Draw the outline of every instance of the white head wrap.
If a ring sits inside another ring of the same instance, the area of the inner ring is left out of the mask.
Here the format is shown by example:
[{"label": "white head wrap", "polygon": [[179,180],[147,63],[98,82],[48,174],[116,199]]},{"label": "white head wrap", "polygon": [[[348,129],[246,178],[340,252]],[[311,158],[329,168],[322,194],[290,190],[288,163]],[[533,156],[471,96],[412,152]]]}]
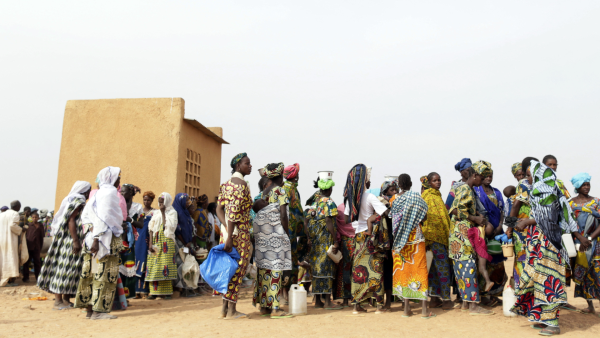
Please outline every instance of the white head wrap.
[{"label": "white head wrap", "polygon": [[[164,192],[158,196],[164,199],[165,209],[165,216],[164,233],[165,237],[171,238],[175,241],[175,232],[178,222],[178,218],[176,210],[172,206],[172,196],[168,193]],[[150,231],[156,233],[160,230],[160,226],[162,223],[162,212],[159,210],[155,210],[152,217],[148,227]]]},{"label": "white head wrap", "polygon": [[94,196],[90,199],[91,211],[93,215],[91,218],[93,226],[93,236],[99,238],[99,241],[107,252],[100,249],[96,258],[101,258],[110,251],[110,244],[112,239],[112,235],[119,237],[123,232],[122,223],[124,219],[122,210],[120,206],[120,201],[115,184],[120,175],[121,170],[117,167],[108,167],[101,170],[98,175],[97,180],[99,184],[99,189]]},{"label": "white head wrap", "polygon": [[87,192],[91,190],[91,183],[84,181],[77,181],[73,186],[69,194],[65,197],[61,203],[60,207],[55,216],[51,225],[51,236],[54,236],[56,233],[63,220],[64,214],[69,204],[76,198],[85,199],[83,193]]}]

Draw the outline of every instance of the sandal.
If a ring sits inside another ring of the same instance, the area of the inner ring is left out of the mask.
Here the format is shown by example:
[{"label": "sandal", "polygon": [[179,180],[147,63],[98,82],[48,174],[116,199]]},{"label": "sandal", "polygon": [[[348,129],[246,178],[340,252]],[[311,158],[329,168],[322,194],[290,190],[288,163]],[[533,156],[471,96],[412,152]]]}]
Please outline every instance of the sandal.
[{"label": "sandal", "polygon": [[437,316],[435,313],[431,312],[430,313],[428,316],[421,316],[422,319],[429,319],[433,318]]},{"label": "sandal", "polygon": [[286,312],[282,312],[281,314],[277,315],[271,315],[270,318],[273,319],[279,319],[290,318],[294,317],[294,316]]},{"label": "sandal", "polygon": [[248,315],[243,313],[238,312],[233,318],[227,317],[223,319],[226,320],[232,320],[244,318],[248,318]]}]

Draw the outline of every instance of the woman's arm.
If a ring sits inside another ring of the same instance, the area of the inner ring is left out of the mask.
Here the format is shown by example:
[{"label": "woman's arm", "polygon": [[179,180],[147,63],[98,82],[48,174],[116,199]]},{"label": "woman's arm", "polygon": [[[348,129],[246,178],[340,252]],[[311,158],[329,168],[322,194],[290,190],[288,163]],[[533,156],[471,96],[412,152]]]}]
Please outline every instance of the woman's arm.
[{"label": "woman's arm", "polygon": [[520,209],[523,203],[523,202],[519,200],[515,200],[510,213],[510,217],[518,217]]},{"label": "woman's arm", "polygon": [[224,209],[225,207],[224,205],[219,203],[216,210],[217,217],[219,220],[221,225],[222,224],[227,224],[225,218],[225,213]]},{"label": "woman's arm", "polygon": [[286,234],[289,233],[288,226],[289,228],[289,219],[287,211],[287,204],[283,204],[285,205],[280,205],[280,217],[281,223],[284,229]]},{"label": "woman's arm", "polygon": [[326,216],[326,225],[327,229],[330,233],[332,235],[333,241],[334,243],[332,252],[336,255],[339,247],[339,243],[337,241],[337,234],[336,229],[334,224],[335,220],[335,217],[328,216],[327,218]]},{"label": "woman's arm", "polygon": [[73,212],[69,218],[68,223],[69,233],[73,240],[73,245],[72,249],[74,254],[78,254],[81,252],[82,246],[79,239],[77,232],[77,227],[76,220],[78,216],[80,213],[82,207],[81,206],[74,210]]}]

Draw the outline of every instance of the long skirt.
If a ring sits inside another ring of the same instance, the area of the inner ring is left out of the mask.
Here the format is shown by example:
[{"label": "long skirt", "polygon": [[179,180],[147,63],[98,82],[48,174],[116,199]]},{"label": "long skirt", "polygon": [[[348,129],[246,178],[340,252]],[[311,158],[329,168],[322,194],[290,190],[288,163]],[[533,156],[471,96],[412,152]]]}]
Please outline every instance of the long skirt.
[{"label": "long skirt", "polygon": [[476,263],[474,259],[467,260],[454,260],[453,269],[458,286],[459,294],[462,300],[466,302],[473,302],[480,303],[480,295],[477,280],[477,276],[478,276]]},{"label": "long skirt", "polygon": [[[111,311],[113,307],[113,303],[117,290],[117,282],[119,278],[119,274],[118,270],[120,259],[118,255],[107,255],[98,261],[98,269],[96,273],[92,273],[92,253],[85,253],[83,256],[83,264],[78,287],[74,303],[74,307],[79,308],[85,308],[90,304],[94,312],[107,313]],[[117,239],[113,236],[113,242]]]},{"label": "long skirt", "polygon": [[122,263],[119,268],[122,285],[124,292],[126,298],[131,298],[135,296],[136,279],[135,272],[135,253],[134,249],[130,248],[123,253],[121,253],[121,259]]},{"label": "long skirt", "polygon": [[355,235],[354,242],[355,255],[353,260],[352,275],[352,304],[358,304],[366,302],[371,298],[375,298],[378,304],[383,305],[384,288],[382,279],[383,275],[383,267],[384,253],[380,253],[370,254],[366,245],[364,245],[368,237],[364,232]]},{"label": "long skirt", "polygon": [[123,285],[123,283],[121,277],[119,277],[117,281],[117,285],[112,310],[125,310],[128,306],[127,299],[126,301],[127,296],[127,292]]},{"label": "long skirt", "polygon": [[333,295],[334,299],[352,299],[352,259],[354,255],[354,239],[350,237],[341,236],[340,247],[342,254],[342,260],[337,264],[336,275],[334,282],[334,290]]},{"label": "long skirt", "polygon": [[[238,234],[232,236],[233,246],[236,249],[240,256],[238,263],[238,267],[234,275],[231,279],[228,285],[228,289],[227,294],[223,295],[223,299],[237,304],[239,289],[243,281],[249,262],[251,254],[250,249],[251,251],[250,233],[246,230],[242,230],[243,226],[238,229]],[[222,235],[220,239],[220,244],[224,243]]]},{"label": "long skirt", "polygon": [[173,281],[171,280],[164,280],[162,281],[156,281],[148,282],[149,288],[149,292],[151,296],[165,296],[172,295],[173,293]]},{"label": "long skirt", "polygon": [[448,248],[442,244],[436,242],[432,242],[429,247],[433,255],[433,260],[429,270],[428,279],[429,288],[428,292],[430,297],[435,297],[440,298],[443,300],[451,300],[452,273],[451,262],[448,256]]},{"label": "long skirt", "polygon": [[[177,280],[177,267],[175,261],[176,247],[174,239],[164,236],[164,228],[161,228],[154,236],[152,240],[153,245],[159,248],[158,252],[148,255],[147,260],[148,267],[145,281],[150,283],[150,295],[169,295],[173,293],[173,288],[164,287],[160,289],[155,288],[157,284],[151,282],[167,282],[171,284],[173,280]],[[161,283],[165,287],[168,283]]]},{"label": "long skirt", "polygon": [[554,327],[558,327],[559,309],[560,305],[567,302],[567,295],[564,287],[565,281],[565,258],[545,237],[538,227],[530,227],[527,237],[528,242],[527,251],[527,258],[521,276],[519,285],[515,292],[518,301],[510,310],[516,314],[527,317],[530,322],[543,324]]},{"label": "long skirt", "polygon": [[520,281],[520,277],[525,265],[527,244],[527,230],[522,232],[514,231],[512,237],[514,246],[515,256],[513,276],[514,278],[515,286],[519,285]]},{"label": "long skirt", "polygon": [[253,297],[253,306],[259,303],[262,308],[280,309],[280,295],[282,279],[283,274],[281,270],[269,270],[258,268]]},{"label": "long skirt", "polygon": [[580,260],[576,260],[573,271],[573,280],[576,285],[574,293],[574,297],[579,297],[587,300],[600,299],[600,238],[596,238],[594,241],[594,249],[595,249],[590,260],[588,260],[584,253],[577,253],[580,255],[584,256],[587,266],[580,264]]},{"label": "long skirt", "polygon": [[393,255],[394,265],[393,294],[406,299],[427,300],[428,281],[428,277],[426,255],[426,243],[422,241],[417,243],[407,244],[403,247],[399,254],[395,253]]},{"label": "long skirt", "polygon": [[[83,261],[83,254],[74,254],[72,249],[73,241],[68,229],[68,222],[63,222],[60,226],[52,240],[51,245],[47,254],[43,261],[43,265],[37,282],[39,288],[47,292],[55,294],[68,294],[72,295],[76,293],[79,283]],[[77,230],[79,238],[83,238],[83,229],[78,223]],[[75,203],[71,203],[67,212],[71,213],[78,205]]]}]

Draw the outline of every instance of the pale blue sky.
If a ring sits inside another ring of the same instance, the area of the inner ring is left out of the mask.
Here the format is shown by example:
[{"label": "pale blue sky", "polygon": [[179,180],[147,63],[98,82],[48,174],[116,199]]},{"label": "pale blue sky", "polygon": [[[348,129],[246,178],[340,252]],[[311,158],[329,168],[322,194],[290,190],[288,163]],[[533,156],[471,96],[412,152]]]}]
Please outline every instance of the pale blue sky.
[{"label": "pale blue sky", "polygon": [[[300,190],[304,201],[313,192],[312,183],[318,170],[335,170],[334,200],[340,202],[347,171],[358,162],[373,166],[373,184],[378,187],[386,174],[410,173],[416,186],[419,176],[435,171],[442,175],[444,195],[457,175],[452,166],[463,157],[489,160],[495,170],[495,186],[500,189],[514,183],[509,166],[529,155],[542,157],[550,152],[559,158],[558,176],[567,182],[573,174],[587,170],[592,176],[592,194],[600,195],[593,184],[600,172],[595,135],[600,104],[600,1],[513,1],[493,2],[471,1],[326,1],[189,1],[183,2],[129,1],[73,2],[61,1],[5,1],[0,4],[0,90],[3,105],[0,132],[4,157],[0,205],[15,199],[39,208],[53,208],[64,109],[67,99],[178,97],[186,99],[186,115],[208,126],[223,126],[225,139],[232,144],[223,147],[222,182],[228,178],[230,158],[241,151],[248,152],[255,169],[270,162],[301,163]],[[152,150],[151,137],[139,144],[140,152]],[[248,177],[256,194],[257,174]],[[102,135],[93,135],[89,142],[102,142]]]}]

